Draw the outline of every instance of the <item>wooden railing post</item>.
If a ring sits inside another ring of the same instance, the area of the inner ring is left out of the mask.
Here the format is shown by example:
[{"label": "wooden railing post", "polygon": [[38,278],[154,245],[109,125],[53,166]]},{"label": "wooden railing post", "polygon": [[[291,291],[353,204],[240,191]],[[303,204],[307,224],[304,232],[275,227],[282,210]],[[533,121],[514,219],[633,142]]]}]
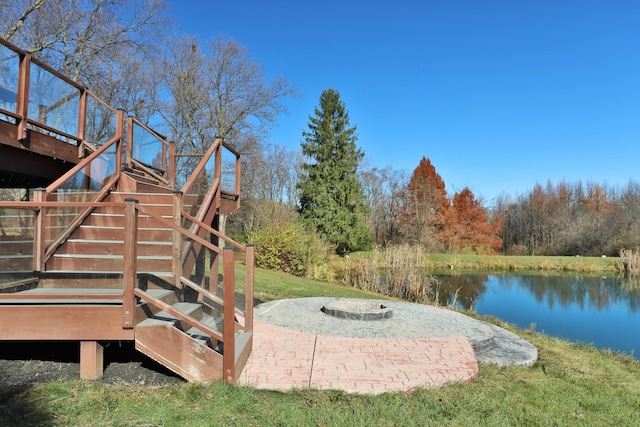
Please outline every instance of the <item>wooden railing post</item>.
[{"label": "wooden railing post", "polygon": [[[172,269],[174,276],[174,285],[178,288],[182,288],[182,283],[180,279],[182,275],[182,235],[179,231],[174,229],[172,237],[173,243]],[[176,226],[181,227],[183,203],[183,193],[178,190],[173,190],[173,221]]]},{"label": "wooden railing post", "polygon": [[[211,259],[210,264],[209,285],[207,290],[217,295],[218,290],[219,280],[219,264],[220,254],[214,251],[210,251]],[[220,215],[215,213],[212,223],[212,228],[215,230],[219,230]],[[216,246],[216,247],[220,247],[220,240],[218,236],[212,233],[210,236],[210,242]]]},{"label": "wooden railing post", "polygon": [[134,125],[132,116],[128,116],[127,125],[126,158],[125,162],[127,167],[131,168],[133,164],[132,160],[133,156],[133,148],[134,138],[133,136],[134,132],[133,127]]},{"label": "wooden railing post", "polygon": [[254,272],[255,248],[253,244],[250,244],[246,246],[245,252],[246,276],[245,301],[245,332],[253,332],[253,323],[254,291]]},{"label": "wooden railing post", "polygon": [[[37,208],[34,226],[33,239],[33,271],[44,271],[43,263],[45,250],[45,224],[46,212],[44,207],[41,206]],[[44,202],[46,197],[46,190],[43,188],[36,188],[33,193],[34,201],[37,202]]]},{"label": "wooden railing post", "polygon": [[125,198],[124,254],[123,285],[123,328],[130,329],[134,327],[134,290],[137,280],[137,242],[138,220],[138,213],[136,207],[138,200],[133,198]]},{"label": "wooden railing post", "polygon": [[78,121],[78,135],[79,141],[78,147],[79,151],[78,156],[80,158],[84,157],[85,152],[86,132],[87,105],[87,90],[88,89],[84,88],[80,90],[79,102]]},{"label": "wooden railing post", "polygon": [[169,141],[169,184],[170,188],[176,188],[176,145],[174,141]]},{"label": "wooden railing post", "polygon": [[234,268],[234,250],[233,246],[225,246],[223,253],[224,276],[223,281],[224,290],[223,297],[223,377],[225,382],[232,383],[235,381],[235,291],[234,285],[235,281]]},{"label": "wooden railing post", "polygon": [[240,209],[240,195],[241,187],[240,183],[241,175],[241,164],[240,155],[236,156],[235,178],[235,194],[239,196],[237,197],[236,202],[236,209]]},{"label": "wooden railing post", "polygon": [[24,55],[20,55],[18,84],[17,93],[17,110],[16,112],[20,117],[18,125],[18,139],[23,142],[27,137],[28,110],[29,100],[30,72],[31,54],[26,54]]}]

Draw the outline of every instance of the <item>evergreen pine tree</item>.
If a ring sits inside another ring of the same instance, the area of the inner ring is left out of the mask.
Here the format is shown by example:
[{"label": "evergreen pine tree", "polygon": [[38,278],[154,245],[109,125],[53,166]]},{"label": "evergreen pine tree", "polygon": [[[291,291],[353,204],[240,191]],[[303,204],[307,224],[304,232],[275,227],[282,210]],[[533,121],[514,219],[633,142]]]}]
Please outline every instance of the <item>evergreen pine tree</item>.
[{"label": "evergreen pine tree", "polygon": [[317,231],[324,240],[336,246],[336,251],[341,254],[369,247],[369,234],[364,221],[365,208],[363,191],[356,174],[363,153],[356,145],[356,127],[350,125],[348,113],[337,90],[327,89],[322,92],[319,107],[315,107],[315,115],[309,117],[308,131],[303,131],[302,152],[306,159],[302,167],[302,175],[297,187],[300,191],[299,210],[303,222]]}]

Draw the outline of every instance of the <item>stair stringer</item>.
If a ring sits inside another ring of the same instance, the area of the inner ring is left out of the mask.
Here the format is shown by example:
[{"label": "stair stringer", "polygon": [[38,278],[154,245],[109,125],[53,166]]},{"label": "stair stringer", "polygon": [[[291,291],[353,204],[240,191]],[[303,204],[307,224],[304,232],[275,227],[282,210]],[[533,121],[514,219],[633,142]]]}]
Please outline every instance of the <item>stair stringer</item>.
[{"label": "stair stringer", "polygon": [[188,381],[193,382],[210,383],[223,377],[223,356],[198,339],[193,338],[175,327],[170,323],[164,322],[156,325],[142,326],[138,325],[135,330],[135,348],[146,356],[159,363]]}]

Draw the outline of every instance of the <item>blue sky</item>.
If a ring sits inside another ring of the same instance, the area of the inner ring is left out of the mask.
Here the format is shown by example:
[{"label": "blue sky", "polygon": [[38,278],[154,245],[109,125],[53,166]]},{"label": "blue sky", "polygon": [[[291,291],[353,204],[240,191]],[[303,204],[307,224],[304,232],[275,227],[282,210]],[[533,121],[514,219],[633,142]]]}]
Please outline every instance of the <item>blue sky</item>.
[{"label": "blue sky", "polygon": [[290,113],[280,117],[267,142],[299,149],[302,134],[324,88],[338,89],[359,135],[358,142],[371,165],[413,171],[423,156],[428,157],[442,177],[450,194],[467,186],[488,205],[501,192],[514,196],[530,191],[536,183],[590,181],[622,187],[631,179],[640,182],[640,3],[636,0],[485,1],[431,0],[368,1],[330,0],[315,2],[281,0],[245,1],[169,0],[181,32],[196,35],[205,41],[222,33],[247,47],[255,61],[262,66],[267,76],[279,74],[293,82],[302,96],[286,101]]}]

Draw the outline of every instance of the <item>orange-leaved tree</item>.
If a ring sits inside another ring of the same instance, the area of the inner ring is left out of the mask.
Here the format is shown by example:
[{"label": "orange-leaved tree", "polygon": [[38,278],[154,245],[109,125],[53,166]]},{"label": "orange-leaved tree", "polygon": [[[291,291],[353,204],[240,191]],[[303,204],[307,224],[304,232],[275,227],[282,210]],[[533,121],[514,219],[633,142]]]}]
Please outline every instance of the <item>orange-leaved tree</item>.
[{"label": "orange-leaved tree", "polygon": [[448,246],[449,252],[458,252],[464,250],[470,250],[476,253],[495,253],[502,245],[502,240],[496,236],[501,226],[500,218],[494,218],[491,222],[486,210],[475,197],[471,190],[467,187],[454,195],[453,202],[446,215],[446,224],[441,235]]},{"label": "orange-leaved tree", "polygon": [[413,172],[408,185],[403,191],[402,204],[399,208],[398,220],[402,233],[407,241],[424,246],[427,251],[439,249],[441,240],[440,235],[446,225],[446,213],[450,206],[450,202],[447,197],[444,182],[428,158],[423,157],[418,166]]}]

